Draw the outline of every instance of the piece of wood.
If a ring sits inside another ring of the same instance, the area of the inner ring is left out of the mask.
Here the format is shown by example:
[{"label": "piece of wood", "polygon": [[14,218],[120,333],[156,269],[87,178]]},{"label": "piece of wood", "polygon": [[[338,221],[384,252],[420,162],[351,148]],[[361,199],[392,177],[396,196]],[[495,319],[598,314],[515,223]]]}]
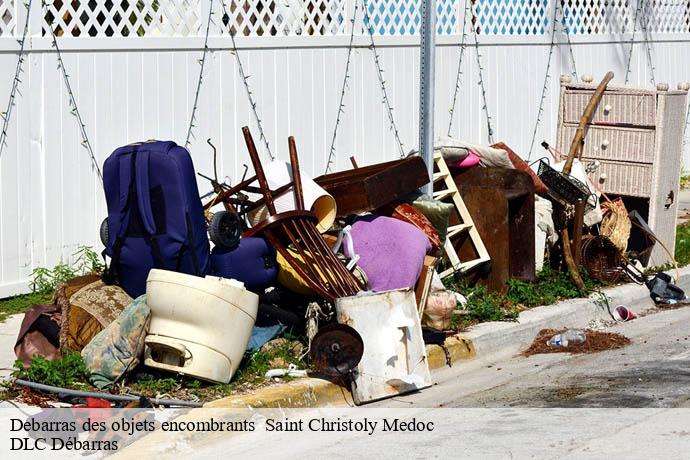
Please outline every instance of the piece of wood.
[{"label": "piece of wood", "polygon": [[417,303],[419,316],[420,320],[422,318],[427,302],[430,291],[431,284],[433,280],[433,275],[435,271],[435,267],[439,260],[438,258],[430,256],[425,256],[421,273],[415,288],[415,298]]},{"label": "piece of wood", "polygon": [[403,159],[320,176],[313,180],[333,196],[337,205],[338,216],[346,216],[352,214],[372,211],[382,207],[403,196],[415,191],[429,182],[428,173],[423,159],[417,156]]},{"label": "piece of wood", "polygon": [[[467,171],[455,172],[453,176],[465,204],[473,217],[473,221],[491,259],[490,270],[477,272],[473,280],[486,286],[490,292],[506,292],[508,279],[519,279],[525,281],[532,281],[536,280],[534,243],[535,233],[534,202],[534,185],[530,176],[523,171],[492,168],[473,168]],[[466,259],[476,257],[475,248],[465,239],[459,239],[453,243],[461,258]],[[457,222],[457,216],[451,216],[451,226]]]},{"label": "piece of wood", "polygon": [[[601,99],[608,83],[612,80],[614,76],[613,72],[608,72],[598,86],[589,102],[585,108],[575,135],[572,141],[566,161],[562,171],[564,175],[569,176],[571,172],[573,163],[579,149],[581,148],[584,141],[586,130]],[[585,286],[579,272],[579,266],[575,265],[575,260],[571,251],[569,231],[566,224],[561,231],[562,243],[566,264],[572,280],[581,291],[585,291]]]},{"label": "piece of wood", "polygon": [[269,212],[269,217],[245,232],[245,236],[261,235],[268,241],[316,294],[332,302],[338,298],[355,295],[364,287],[337,257],[323,239],[316,227],[317,217],[311,212],[304,210],[304,205],[300,169],[294,137],[289,137],[290,165],[293,179],[290,184],[294,189],[297,210],[277,213],[273,201],[273,193],[269,187],[264,171],[249,129],[244,127],[243,132],[249,153],[264,201]]},{"label": "piece of wood", "polygon": [[575,266],[579,267],[581,260],[581,251],[583,230],[584,224],[585,204],[585,200],[578,200],[574,207],[575,209],[573,224],[573,236],[571,246]]}]

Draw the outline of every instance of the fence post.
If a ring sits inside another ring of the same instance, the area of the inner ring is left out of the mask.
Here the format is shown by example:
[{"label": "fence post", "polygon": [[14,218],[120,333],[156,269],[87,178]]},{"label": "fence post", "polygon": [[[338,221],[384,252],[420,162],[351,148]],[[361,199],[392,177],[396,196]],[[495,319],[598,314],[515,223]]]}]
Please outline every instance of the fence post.
[{"label": "fence post", "polygon": [[433,191],[433,173],[434,111],[435,67],[436,0],[422,0],[422,26],[420,32],[420,71],[419,136],[420,154],[426,163],[431,183],[424,187],[424,191],[432,197]]}]

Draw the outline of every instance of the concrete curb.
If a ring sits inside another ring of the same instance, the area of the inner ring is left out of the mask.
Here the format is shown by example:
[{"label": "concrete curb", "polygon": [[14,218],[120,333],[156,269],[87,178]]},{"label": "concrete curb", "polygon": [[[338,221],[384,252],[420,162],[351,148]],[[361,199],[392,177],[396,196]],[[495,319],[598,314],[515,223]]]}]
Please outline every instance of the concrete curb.
[{"label": "concrete curb", "polygon": [[[478,324],[469,331],[447,338],[443,347],[436,345],[427,345],[428,362],[431,370],[443,368],[447,365],[481,356],[483,358],[499,352],[506,348],[525,347],[530,343],[541,329],[562,327],[575,328],[585,328],[594,320],[611,320],[609,314],[605,306],[595,303],[596,297],[570,300],[547,306],[538,307],[522,312],[516,322],[495,322]],[[308,408],[335,405],[353,405],[350,390],[329,381],[315,378],[306,378],[260,390],[251,395],[235,397],[227,397],[205,404],[209,408],[278,407]],[[630,283],[603,290],[611,306],[626,305],[638,314],[655,309],[646,286]],[[676,283],[687,291],[690,286],[690,266],[680,269],[680,280]]]},{"label": "concrete curb", "polygon": [[[450,337],[445,342],[448,355],[437,345],[427,347],[429,365],[432,370],[447,366],[447,359],[453,363],[478,357],[482,358],[501,353],[502,349],[515,349],[525,347],[541,329],[563,327],[587,327],[592,320],[611,319],[605,307],[597,305],[593,299],[578,299],[532,309],[521,313],[517,322],[509,323],[483,323],[467,332]],[[254,394],[240,397],[228,397],[208,403],[204,407],[216,409],[219,417],[223,416],[223,409],[258,408],[313,408],[317,407],[353,405],[350,391],[326,380],[306,378],[260,390]],[[177,445],[186,445],[189,450],[199,443],[208,444],[226,435],[225,433],[178,433],[157,431],[148,435],[115,454],[112,458],[178,458]],[[639,314],[655,309],[646,286],[628,284],[604,290],[612,307],[622,303]],[[690,266],[680,271],[680,280],[676,283],[687,292],[690,288]],[[204,419],[205,413],[192,411],[180,418],[187,420]]]}]

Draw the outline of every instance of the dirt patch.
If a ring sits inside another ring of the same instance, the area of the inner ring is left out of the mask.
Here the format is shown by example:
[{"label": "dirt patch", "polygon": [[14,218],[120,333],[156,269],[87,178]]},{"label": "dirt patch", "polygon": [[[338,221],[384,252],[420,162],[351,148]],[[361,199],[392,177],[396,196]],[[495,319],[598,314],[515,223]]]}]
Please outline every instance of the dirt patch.
[{"label": "dirt patch", "polygon": [[690,302],[678,302],[680,303],[672,304],[657,304],[656,307],[661,310],[672,310],[686,307],[690,306]]},{"label": "dirt patch", "polygon": [[612,349],[616,349],[624,347],[631,343],[630,339],[620,334],[608,332],[595,331],[590,329],[585,330],[587,336],[585,343],[566,347],[550,347],[546,343],[553,335],[564,332],[567,329],[542,329],[533,342],[523,353],[524,356],[530,356],[535,354],[556,353],[593,353]]}]

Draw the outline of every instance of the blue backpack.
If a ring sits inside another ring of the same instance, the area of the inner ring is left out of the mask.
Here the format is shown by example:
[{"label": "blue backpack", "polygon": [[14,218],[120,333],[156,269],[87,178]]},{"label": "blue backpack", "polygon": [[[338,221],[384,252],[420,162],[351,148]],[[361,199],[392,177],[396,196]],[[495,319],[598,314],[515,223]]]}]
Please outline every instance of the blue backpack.
[{"label": "blue backpack", "polygon": [[207,235],[206,225],[192,161],[187,150],[170,141],[151,141],[122,147],[113,152],[104,163],[104,186],[108,210],[106,247],[103,253],[111,258],[111,263],[104,275],[105,283],[118,283],[131,297],[135,298],[145,293],[148,274],[152,267],[205,277],[209,269],[210,250]]}]

